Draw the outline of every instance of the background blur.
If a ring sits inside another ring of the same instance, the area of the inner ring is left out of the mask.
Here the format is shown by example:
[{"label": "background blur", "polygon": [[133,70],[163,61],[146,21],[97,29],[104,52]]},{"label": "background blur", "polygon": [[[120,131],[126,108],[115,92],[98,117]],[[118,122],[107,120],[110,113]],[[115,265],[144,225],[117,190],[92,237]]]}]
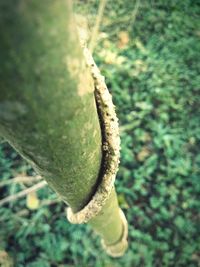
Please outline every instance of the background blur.
[{"label": "background blur", "polygon": [[[121,162],[116,184],[120,204],[129,220],[129,250],[122,259],[113,259],[107,256],[101,248],[99,239],[87,225],[72,225],[65,219],[64,206],[47,186],[32,194],[0,206],[0,266],[9,266],[9,262],[14,261],[14,266],[43,267],[68,266],[91,267],[129,267],[182,266],[193,267],[200,266],[200,78],[199,74],[200,70],[200,2],[193,0],[171,1],[157,0],[152,1],[142,0],[108,0],[106,6],[94,55],[96,61],[106,79],[107,84],[112,94],[120,122],[121,140]],[[1,199],[25,189],[38,182],[20,182],[9,184],[5,181],[16,176],[35,175],[33,169],[5,142],[0,149],[0,191]],[[92,32],[98,10],[99,1],[75,1],[75,11],[87,18]]]}]

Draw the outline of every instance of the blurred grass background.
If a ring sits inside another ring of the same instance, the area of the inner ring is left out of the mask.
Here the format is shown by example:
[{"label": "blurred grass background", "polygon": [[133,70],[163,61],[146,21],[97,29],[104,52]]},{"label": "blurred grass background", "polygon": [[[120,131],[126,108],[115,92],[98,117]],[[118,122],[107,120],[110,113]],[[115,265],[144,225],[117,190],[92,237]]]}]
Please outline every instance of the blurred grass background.
[{"label": "blurred grass background", "polygon": [[[129,267],[182,266],[193,267],[200,266],[200,74],[200,22],[200,2],[195,0],[173,1],[156,0],[152,1],[108,0],[106,6],[94,55],[96,61],[106,79],[107,84],[112,94],[120,121],[121,141],[121,162],[116,184],[120,204],[126,214],[129,224],[129,249],[124,257],[117,259],[109,258],[101,248],[100,241],[87,225],[71,225],[65,218],[64,205],[57,200],[55,193],[46,187],[38,191],[32,199],[22,198],[4,205],[0,206],[0,261],[8,262],[6,252],[17,267],[56,267],[72,266],[89,267]],[[19,175],[35,175],[34,170],[5,142],[0,149],[0,166],[1,182]],[[92,30],[100,1],[89,0],[85,1],[77,0],[75,4],[76,12],[86,17]],[[1,199],[31,186],[24,183],[15,183],[0,188]]]}]

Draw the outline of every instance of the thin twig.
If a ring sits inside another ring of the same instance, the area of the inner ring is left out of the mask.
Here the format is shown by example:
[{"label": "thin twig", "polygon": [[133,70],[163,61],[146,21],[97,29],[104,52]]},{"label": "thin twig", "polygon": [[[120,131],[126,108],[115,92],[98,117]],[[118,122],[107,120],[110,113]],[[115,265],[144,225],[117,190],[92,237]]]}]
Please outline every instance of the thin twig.
[{"label": "thin twig", "polygon": [[6,186],[14,183],[28,183],[40,180],[42,179],[42,177],[38,175],[36,176],[18,176],[14,178],[10,179],[0,182],[0,187]]},{"label": "thin twig", "polygon": [[[59,198],[55,198],[55,199],[44,200],[40,202],[39,208],[43,207],[44,206],[48,206],[61,203],[63,201]],[[25,217],[29,214],[30,210],[26,208],[19,210],[17,213],[13,213],[10,215],[18,219],[24,217]],[[7,218],[3,217],[4,218],[0,217],[0,222],[4,222],[10,219],[11,218],[5,217]]]},{"label": "thin twig", "polygon": [[130,17],[130,24],[129,22],[128,30],[130,30],[130,28],[134,25],[137,15],[140,4],[140,0],[136,0],[136,3],[133,11]]},{"label": "thin twig", "polygon": [[91,39],[89,44],[89,48],[92,54],[93,52],[95,47],[98,34],[101,21],[102,21],[104,11],[107,0],[101,0],[100,4],[99,5],[98,12],[94,28],[93,29]]},{"label": "thin twig", "polygon": [[[59,198],[54,198],[56,199],[43,200],[40,202],[39,207],[40,208],[44,206],[48,206],[56,204],[61,203],[61,199]],[[26,209],[23,209],[19,211],[14,215],[19,216],[24,216],[28,215],[28,214],[30,210]]]},{"label": "thin twig", "polygon": [[63,202],[62,201],[60,198],[57,198],[53,199],[48,199],[41,201],[40,206],[40,207],[47,206],[59,203]]},{"label": "thin twig", "polygon": [[118,30],[114,30],[117,29],[116,25],[119,24],[121,24],[128,23],[127,30],[130,31],[132,26],[134,25],[138,12],[140,6],[141,9],[140,0],[136,0],[136,2],[133,10],[130,16],[122,17],[123,18],[118,18],[117,20],[110,22],[105,23],[104,26],[107,27],[115,26],[115,28],[116,29],[112,29],[112,32],[109,32],[109,37],[113,36],[114,35],[118,32]]},{"label": "thin twig", "polygon": [[25,196],[30,193],[38,190],[46,186],[47,184],[47,182],[46,181],[42,181],[30,187],[15,194],[2,199],[1,201],[0,199],[0,206],[4,205],[5,204],[16,200],[20,198]]}]

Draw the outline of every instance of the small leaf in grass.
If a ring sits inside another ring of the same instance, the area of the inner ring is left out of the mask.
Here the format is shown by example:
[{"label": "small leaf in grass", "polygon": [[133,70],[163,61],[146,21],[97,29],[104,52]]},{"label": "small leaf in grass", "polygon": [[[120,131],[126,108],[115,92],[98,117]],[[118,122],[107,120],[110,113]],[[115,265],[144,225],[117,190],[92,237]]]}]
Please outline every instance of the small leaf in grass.
[{"label": "small leaf in grass", "polygon": [[150,151],[145,145],[137,155],[137,157],[138,161],[142,162],[143,161],[150,155]]},{"label": "small leaf in grass", "polygon": [[122,32],[119,32],[118,37],[119,41],[118,39],[118,48],[122,49],[126,47],[129,42],[129,36],[128,32],[124,31],[120,31]]},{"label": "small leaf in grass", "polygon": [[0,250],[0,266],[5,267],[13,267],[14,265],[13,266],[13,261],[11,257],[10,257],[6,251],[2,250],[1,252]]},{"label": "small leaf in grass", "polygon": [[123,209],[128,209],[129,207],[129,206],[125,198],[124,194],[118,194],[118,199],[120,207],[125,208]]},{"label": "small leaf in grass", "polygon": [[40,202],[37,196],[37,193],[36,192],[32,192],[28,194],[26,200],[26,204],[29,209],[32,210],[38,209],[39,205],[39,201]]}]

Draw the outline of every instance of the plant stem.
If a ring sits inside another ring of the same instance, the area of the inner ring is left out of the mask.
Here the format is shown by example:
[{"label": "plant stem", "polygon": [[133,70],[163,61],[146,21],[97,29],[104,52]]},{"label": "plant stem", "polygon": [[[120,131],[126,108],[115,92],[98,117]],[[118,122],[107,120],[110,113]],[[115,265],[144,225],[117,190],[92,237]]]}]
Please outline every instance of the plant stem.
[{"label": "plant stem", "polygon": [[[102,141],[101,132],[94,95],[94,83],[89,69],[86,64],[78,38],[69,1],[63,0],[55,1],[25,0],[2,0],[0,11],[0,49],[1,53],[0,88],[0,134],[26,159],[31,163],[41,176],[45,178],[48,183],[75,212],[81,210],[90,200],[96,191],[99,183],[102,158]],[[100,213],[91,222],[92,226],[102,235],[106,244],[110,244],[119,240],[122,234],[122,222],[119,215],[119,209],[116,196],[113,190],[109,200]],[[103,219],[106,223],[101,226]]]}]

